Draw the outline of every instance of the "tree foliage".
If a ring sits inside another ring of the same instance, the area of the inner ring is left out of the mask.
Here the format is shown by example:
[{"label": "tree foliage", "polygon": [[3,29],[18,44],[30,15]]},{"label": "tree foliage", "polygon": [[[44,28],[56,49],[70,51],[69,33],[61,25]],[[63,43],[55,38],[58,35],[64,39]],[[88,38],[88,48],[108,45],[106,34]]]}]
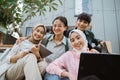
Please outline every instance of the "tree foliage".
[{"label": "tree foliage", "polygon": [[[50,11],[55,10],[53,11],[57,10],[57,7],[59,4],[62,5],[62,1],[60,0],[0,0],[0,25],[4,26],[5,27],[10,24],[15,23],[19,24],[24,22],[32,17],[36,16],[37,14],[41,15],[45,15],[45,13],[47,10]],[[21,4],[22,5],[22,9],[18,6]],[[27,16],[22,15],[24,14]]]}]

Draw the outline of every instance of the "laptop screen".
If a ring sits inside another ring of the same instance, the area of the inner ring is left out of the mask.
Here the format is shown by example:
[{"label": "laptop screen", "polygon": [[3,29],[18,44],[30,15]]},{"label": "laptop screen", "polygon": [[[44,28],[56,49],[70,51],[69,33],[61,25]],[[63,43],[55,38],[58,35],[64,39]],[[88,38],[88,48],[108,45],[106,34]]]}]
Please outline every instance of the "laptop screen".
[{"label": "laptop screen", "polygon": [[79,67],[78,76],[78,80],[120,80],[120,55],[114,54],[103,54],[87,53],[82,53],[80,59]]}]

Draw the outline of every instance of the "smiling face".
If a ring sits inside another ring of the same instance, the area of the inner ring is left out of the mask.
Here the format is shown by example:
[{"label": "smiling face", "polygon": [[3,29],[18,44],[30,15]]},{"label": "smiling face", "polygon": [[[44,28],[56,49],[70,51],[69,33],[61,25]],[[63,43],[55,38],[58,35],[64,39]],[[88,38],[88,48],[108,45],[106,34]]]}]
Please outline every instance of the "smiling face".
[{"label": "smiling face", "polygon": [[56,19],[53,23],[53,28],[52,28],[55,35],[60,35],[64,33],[64,32],[67,28],[64,24],[63,22],[58,19]]},{"label": "smiling face", "polygon": [[84,39],[76,32],[72,32],[70,36],[70,40],[72,47],[78,50],[82,50],[82,49],[84,46]]},{"label": "smiling face", "polygon": [[85,30],[88,25],[89,27],[89,23],[87,21],[78,19],[77,22],[77,29],[82,30],[80,31],[84,31]]},{"label": "smiling face", "polygon": [[38,41],[42,39],[45,33],[45,28],[42,26],[38,26],[34,29],[33,30],[32,35],[33,39]]}]

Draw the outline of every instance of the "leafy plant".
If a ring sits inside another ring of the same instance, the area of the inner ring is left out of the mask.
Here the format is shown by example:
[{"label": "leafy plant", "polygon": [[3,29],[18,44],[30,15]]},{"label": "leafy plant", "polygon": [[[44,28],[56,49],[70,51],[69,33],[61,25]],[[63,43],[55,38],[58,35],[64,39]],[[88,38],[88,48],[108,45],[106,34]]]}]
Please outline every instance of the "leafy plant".
[{"label": "leafy plant", "polygon": [[[27,20],[37,15],[45,15],[45,13],[47,10],[51,12],[52,10],[55,11],[57,10],[57,7],[59,4],[62,5],[62,1],[60,0],[0,0],[0,27],[3,27],[7,29],[7,27],[8,25],[16,23],[17,24],[21,25]],[[20,7],[21,5],[22,7],[22,8]]]}]

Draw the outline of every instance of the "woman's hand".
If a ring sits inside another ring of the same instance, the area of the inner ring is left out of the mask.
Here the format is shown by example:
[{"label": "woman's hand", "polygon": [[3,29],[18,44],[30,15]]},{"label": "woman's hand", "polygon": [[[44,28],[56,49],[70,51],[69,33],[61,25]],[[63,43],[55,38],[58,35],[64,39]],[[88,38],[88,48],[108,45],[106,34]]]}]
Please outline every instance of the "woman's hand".
[{"label": "woman's hand", "polygon": [[29,53],[27,52],[29,51],[23,51],[23,52],[15,55],[11,57],[10,62],[12,63],[16,63],[18,59],[22,58]]},{"label": "woman's hand", "polygon": [[41,57],[39,52],[40,48],[39,44],[38,46],[33,46],[30,50],[37,58],[40,62],[42,59],[42,57]]},{"label": "woman's hand", "polygon": [[78,80],[75,78],[76,77],[70,74],[69,76],[69,80]]},{"label": "woman's hand", "polygon": [[61,73],[61,77],[68,77],[69,79],[70,80],[77,80],[74,75],[73,75],[66,71],[65,71]]},{"label": "woman's hand", "polygon": [[28,51],[23,51],[23,52],[17,55],[21,56],[19,57],[22,58],[30,52]]},{"label": "woman's hand", "polygon": [[20,37],[20,38],[16,40],[16,44],[18,44],[25,40],[27,38],[23,37]]}]

